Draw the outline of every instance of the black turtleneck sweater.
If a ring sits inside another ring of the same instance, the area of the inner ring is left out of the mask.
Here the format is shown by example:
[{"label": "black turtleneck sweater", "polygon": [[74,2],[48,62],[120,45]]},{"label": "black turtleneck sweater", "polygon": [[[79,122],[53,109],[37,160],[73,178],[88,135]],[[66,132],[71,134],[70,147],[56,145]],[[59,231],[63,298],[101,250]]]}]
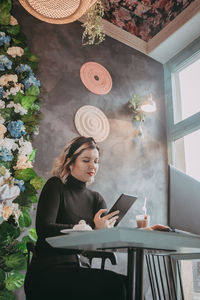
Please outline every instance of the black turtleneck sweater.
[{"label": "black turtleneck sweater", "polygon": [[48,180],[42,190],[38,203],[36,219],[36,228],[38,239],[36,246],[36,252],[38,257],[57,256],[61,254],[67,253],[67,250],[52,248],[45,240],[46,237],[61,235],[60,230],[71,228],[81,220],[85,220],[87,224],[94,228],[94,224],[93,220],[96,213],[102,208],[106,208],[105,201],[99,193],[87,189],[86,184],[78,180],[70,175],[66,183],[64,185],[58,177],[53,177]]}]

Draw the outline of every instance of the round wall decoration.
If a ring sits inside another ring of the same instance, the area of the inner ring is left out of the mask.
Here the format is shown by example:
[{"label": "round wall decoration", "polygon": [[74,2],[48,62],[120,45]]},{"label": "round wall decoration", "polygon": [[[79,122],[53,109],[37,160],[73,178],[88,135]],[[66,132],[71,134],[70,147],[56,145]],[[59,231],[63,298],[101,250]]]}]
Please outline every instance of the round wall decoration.
[{"label": "round wall decoration", "polygon": [[107,138],[110,130],[110,127],[109,122],[107,118],[103,112],[98,108],[94,106],[86,105],[78,109],[78,110],[75,115],[75,124],[76,128],[80,135],[82,135],[86,137],[92,137],[94,138],[96,142],[101,142]]},{"label": "round wall decoration", "polygon": [[67,0],[69,1],[63,0],[18,0],[21,4],[30,14],[39,19],[46,22],[56,24],[63,24],[73,22],[80,18],[96,1],[97,0]]},{"label": "round wall decoration", "polygon": [[82,81],[86,88],[95,94],[102,95],[109,93],[112,87],[112,79],[109,72],[101,65],[95,62],[87,62],[81,66],[80,72],[80,76]]}]

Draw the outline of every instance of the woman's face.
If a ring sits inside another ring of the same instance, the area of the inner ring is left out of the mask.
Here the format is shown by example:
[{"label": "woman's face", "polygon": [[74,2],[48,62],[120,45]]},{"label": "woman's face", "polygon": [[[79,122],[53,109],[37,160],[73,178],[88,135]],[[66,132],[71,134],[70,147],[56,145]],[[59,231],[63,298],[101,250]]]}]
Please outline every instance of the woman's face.
[{"label": "woman's face", "polygon": [[70,165],[71,175],[77,179],[83,182],[92,182],[98,170],[99,166],[99,153],[97,149],[86,149],[77,157],[74,163]]}]

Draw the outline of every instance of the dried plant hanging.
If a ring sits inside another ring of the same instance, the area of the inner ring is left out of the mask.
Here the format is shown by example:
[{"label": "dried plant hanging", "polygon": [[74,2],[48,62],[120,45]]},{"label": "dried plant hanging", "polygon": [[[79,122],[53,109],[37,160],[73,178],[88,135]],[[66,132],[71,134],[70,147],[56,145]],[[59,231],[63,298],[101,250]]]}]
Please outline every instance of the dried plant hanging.
[{"label": "dried plant hanging", "polygon": [[105,35],[102,22],[102,18],[104,14],[104,9],[101,0],[97,0],[93,6],[88,10],[87,17],[87,21],[83,24],[82,25],[85,29],[82,36],[82,44],[85,45],[91,45],[95,44],[95,45],[99,44],[103,41],[105,40]]}]

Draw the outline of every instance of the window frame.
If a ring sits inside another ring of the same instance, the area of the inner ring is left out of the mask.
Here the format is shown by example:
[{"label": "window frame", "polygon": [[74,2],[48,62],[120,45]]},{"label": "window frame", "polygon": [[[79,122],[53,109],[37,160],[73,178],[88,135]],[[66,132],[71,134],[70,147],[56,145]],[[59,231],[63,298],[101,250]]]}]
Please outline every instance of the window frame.
[{"label": "window frame", "polygon": [[179,139],[199,129],[200,129],[200,111],[187,118],[176,123],[174,119],[174,110],[175,110],[173,98],[175,96],[173,90],[174,85],[173,78],[173,74],[187,66],[196,60],[200,55],[200,37],[199,37],[189,45],[177,54],[171,59],[166,63],[164,65],[164,70],[165,92],[166,117],[167,138],[168,152],[168,160],[170,164],[175,164],[175,157],[174,142]]}]

